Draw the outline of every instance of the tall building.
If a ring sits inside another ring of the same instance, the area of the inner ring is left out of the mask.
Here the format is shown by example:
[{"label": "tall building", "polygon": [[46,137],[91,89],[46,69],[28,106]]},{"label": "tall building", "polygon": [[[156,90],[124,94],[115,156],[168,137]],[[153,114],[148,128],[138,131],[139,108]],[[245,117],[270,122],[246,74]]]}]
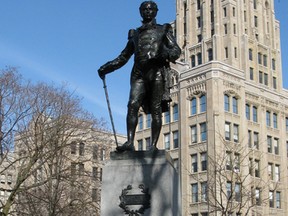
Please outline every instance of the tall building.
[{"label": "tall building", "polygon": [[[275,19],[274,0],[176,0],[176,9],[175,34],[179,45],[183,50],[181,58],[172,67],[174,85],[172,89],[172,101],[170,105],[170,111],[163,114],[163,125],[158,147],[170,151],[181,180],[182,206],[182,215],[202,216],[207,215],[270,215],[288,215],[288,174],[287,170],[288,146],[288,91],[282,88],[282,78],[280,39],[280,23]],[[140,111],[138,129],[135,140],[137,150],[145,150],[150,144],[150,131],[151,117]]]}]

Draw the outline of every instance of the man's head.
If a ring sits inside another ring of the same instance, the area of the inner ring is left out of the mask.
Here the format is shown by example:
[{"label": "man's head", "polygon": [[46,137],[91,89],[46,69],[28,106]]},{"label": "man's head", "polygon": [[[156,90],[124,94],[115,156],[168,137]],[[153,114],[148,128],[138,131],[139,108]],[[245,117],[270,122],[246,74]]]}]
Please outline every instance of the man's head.
[{"label": "man's head", "polygon": [[158,10],[157,4],[153,1],[145,1],[140,5],[139,10],[144,22],[148,22],[152,20],[156,17]]}]

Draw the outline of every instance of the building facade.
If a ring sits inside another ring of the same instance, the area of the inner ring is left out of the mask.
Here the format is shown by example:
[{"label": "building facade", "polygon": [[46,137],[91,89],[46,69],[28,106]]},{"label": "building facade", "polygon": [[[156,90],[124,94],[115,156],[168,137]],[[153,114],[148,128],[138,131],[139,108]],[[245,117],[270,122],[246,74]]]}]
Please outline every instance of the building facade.
[{"label": "building facade", "polygon": [[[282,88],[282,76],[280,38],[280,23],[275,19],[274,0],[176,0],[176,10],[175,33],[179,45],[182,49],[182,55],[176,64],[172,65],[173,81],[174,85],[171,90],[172,100],[169,112],[163,114],[163,125],[158,147],[169,151],[175,162],[175,166],[178,170],[181,181],[182,205],[182,215],[267,215],[288,215],[287,167],[288,147],[288,91]],[[151,117],[140,111],[138,129],[135,140],[137,150],[143,150],[149,148],[150,142],[150,131]]]}]

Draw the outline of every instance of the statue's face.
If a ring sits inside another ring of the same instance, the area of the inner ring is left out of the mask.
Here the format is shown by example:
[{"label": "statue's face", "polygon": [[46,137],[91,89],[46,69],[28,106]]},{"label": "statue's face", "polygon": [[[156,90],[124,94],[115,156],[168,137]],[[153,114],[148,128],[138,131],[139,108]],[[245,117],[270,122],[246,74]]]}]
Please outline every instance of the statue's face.
[{"label": "statue's face", "polygon": [[157,10],[154,6],[149,3],[145,4],[141,9],[140,12],[144,22],[148,22],[152,20],[156,17],[157,13]]}]

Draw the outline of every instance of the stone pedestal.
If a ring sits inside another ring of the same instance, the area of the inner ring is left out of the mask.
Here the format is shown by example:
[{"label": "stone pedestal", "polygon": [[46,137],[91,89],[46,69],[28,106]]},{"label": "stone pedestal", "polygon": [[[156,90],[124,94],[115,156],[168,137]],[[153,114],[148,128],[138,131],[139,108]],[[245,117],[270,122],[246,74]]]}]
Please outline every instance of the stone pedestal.
[{"label": "stone pedestal", "polygon": [[156,152],[149,152],[141,151],[118,153],[112,151],[110,160],[103,169],[101,200],[101,216],[123,216],[127,215],[138,216],[181,216],[180,210],[179,183],[178,175],[172,164],[171,157],[164,151],[160,150]]}]

